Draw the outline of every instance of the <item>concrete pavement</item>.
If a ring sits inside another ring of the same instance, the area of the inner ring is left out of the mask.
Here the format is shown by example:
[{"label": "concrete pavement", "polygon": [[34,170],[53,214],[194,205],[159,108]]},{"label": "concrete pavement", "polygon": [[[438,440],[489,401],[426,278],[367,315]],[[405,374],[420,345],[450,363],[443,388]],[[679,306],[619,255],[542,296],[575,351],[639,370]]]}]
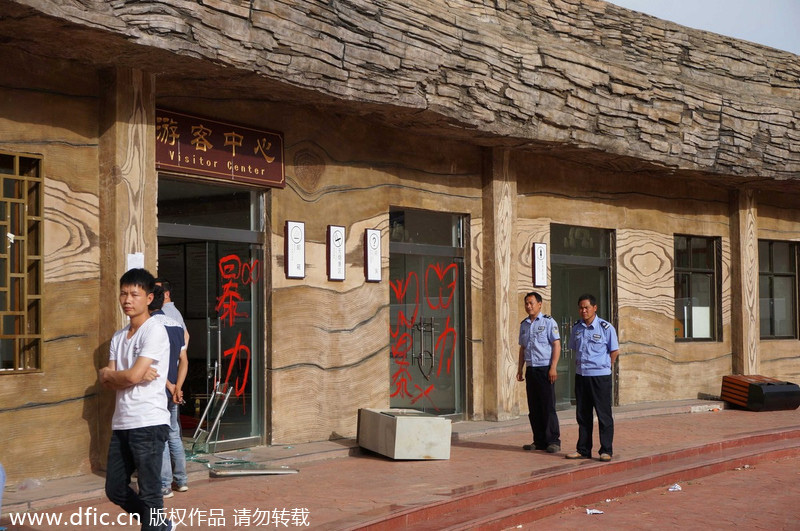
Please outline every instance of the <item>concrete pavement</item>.
[{"label": "concrete pavement", "polygon": [[[505,422],[454,422],[450,460],[443,461],[396,461],[359,449],[352,439],[287,446],[262,447],[206,457],[212,462],[224,457],[298,469],[298,474],[210,479],[205,463],[190,462],[190,490],[165,501],[165,508],[182,521],[179,529],[240,529],[310,527],[317,529],[429,529],[510,528],[547,522],[548,526],[600,525],[623,516],[629,507],[652,515],[654,526],[664,514],[665,507],[681,507],[671,521],[713,508],[691,493],[695,485],[699,489],[738,467],[748,472],[730,478],[748,478],[746,501],[764,506],[776,498],[765,498],[776,484],[766,471],[794,466],[800,461],[800,413],[796,411],[757,412],[723,409],[723,402],[693,400],[644,404],[615,408],[615,455],[611,464],[563,459],[573,448],[578,435],[572,411],[561,412],[562,453],[526,452],[520,447],[532,439],[526,417]],[[106,513],[110,519],[120,516],[120,510],[104,498],[101,477],[94,475],[48,482],[33,490],[6,490],[2,523],[9,526],[9,512],[73,519],[69,529],[139,529],[130,525],[103,526],[86,518]],[[780,483],[780,495],[800,496],[800,478],[790,475]],[[652,488],[666,504],[628,503],[635,492],[648,492]],[[797,514],[792,505],[772,507],[777,528]],[[28,522],[10,529],[31,530],[66,529],[64,525]],[[586,515],[584,505],[602,503],[603,515]],[[690,481],[680,493],[665,491],[667,484],[684,481]],[[615,528],[627,527],[621,519]]]}]

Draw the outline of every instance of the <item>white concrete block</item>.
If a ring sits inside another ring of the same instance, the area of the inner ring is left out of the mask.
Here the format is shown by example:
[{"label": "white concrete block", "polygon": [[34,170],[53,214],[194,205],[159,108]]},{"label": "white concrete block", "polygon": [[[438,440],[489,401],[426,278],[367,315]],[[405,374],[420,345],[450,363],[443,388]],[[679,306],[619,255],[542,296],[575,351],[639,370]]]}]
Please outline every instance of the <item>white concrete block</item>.
[{"label": "white concrete block", "polygon": [[394,459],[420,460],[449,459],[451,438],[451,420],[449,419],[409,409],[375,409],[363,408],[359,410],[358,435],[358,442],[361,447]]}]

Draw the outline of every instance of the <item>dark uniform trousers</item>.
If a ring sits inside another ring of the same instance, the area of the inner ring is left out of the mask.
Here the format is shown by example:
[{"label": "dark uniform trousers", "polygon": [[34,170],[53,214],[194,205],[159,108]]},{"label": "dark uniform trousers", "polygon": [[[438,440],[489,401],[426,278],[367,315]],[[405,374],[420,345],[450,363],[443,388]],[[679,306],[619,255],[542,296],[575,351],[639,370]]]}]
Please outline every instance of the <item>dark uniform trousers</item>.
[{"label": "dark uniform trousers", "polygon": [[544,450],[550,444],[560,445],[560,430],[558,418],[555,412],[555,385],[550,383],[548,376],[549,367],[529,367],[525,370],[526,390],[530,424],[533,434],[534,449]]},{"label": "dark uniform trousers", "polygon": [[593,408],[597,415],[599,430],[600,449],[599,453],[613,455],[613,446],[614,424],[612,413],[612,375],[594,376],[587,376],[575,375],[576,415],[576,420],[579,427],[579,433],[577,447],[577,452],[585,456],[591,457],[593,430]]}]

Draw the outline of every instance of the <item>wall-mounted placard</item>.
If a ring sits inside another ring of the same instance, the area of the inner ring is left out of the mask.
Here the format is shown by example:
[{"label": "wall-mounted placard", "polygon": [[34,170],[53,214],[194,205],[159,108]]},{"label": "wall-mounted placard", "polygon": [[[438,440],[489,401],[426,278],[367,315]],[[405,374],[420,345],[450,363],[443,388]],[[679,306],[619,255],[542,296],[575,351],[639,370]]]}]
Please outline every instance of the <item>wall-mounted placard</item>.
[{"label": "wall-mounted placard", "polygon": [[305,274],[304,231],[304,222],[299,222],[287,221],[285,228],[285,257],[284,261],[286,278],[304,278]]},{"label": "wall-mounted placard", "polygon": [[381,235],[380,230],[374,229],[366,229],[364,238],[365,260],[365,273],[366,281],[371,282],[381,282]]},{"label": "wall-mounted placard", "polygon": [[546,287],[548,283],[547,280],[547,243],[534,243],[532,250],[533,276],[533,285],[537,287]]},{"label": "wall-mounted placard", "polygon": [[136,268],[144,268],[145,266],[144,254],[140,252],[136,252],[127,255],[127,261],[126,266],[128,270]]},{"label": "wall-mounted placard", "polygon": [[341,226],[329,225],[327,231],[327,264],[328,280],[345,280],[345,227]]}]

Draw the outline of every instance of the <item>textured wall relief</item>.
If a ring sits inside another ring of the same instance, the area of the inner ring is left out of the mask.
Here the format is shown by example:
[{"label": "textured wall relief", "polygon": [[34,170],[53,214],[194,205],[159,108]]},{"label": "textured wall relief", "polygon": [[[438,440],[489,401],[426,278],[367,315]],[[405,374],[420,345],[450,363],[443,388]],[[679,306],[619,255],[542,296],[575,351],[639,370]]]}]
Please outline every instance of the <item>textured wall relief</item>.
[{"label": "textured wall relief", "polygon": [[673,257],[674,241],[672,235],[646,230],[618,230],[617,235],[617,262],[618,299],[620,308],[628,306],[645,311],[652,311],[670,317],[674,314],[674,293]]},{"label": "textured wall relief", "polygon": [[312,193],[316,191],[321,180],[326,164],[324,158],[314,150],[307,148],[302,148],[297,151],[293,158],[295,177],[298,184],[304,191]]},{"label": "textured wall relief", "polygon": [[94,195],[72,191],[66,183],[45,178],[44,214],[46,219],[44,248],[45,258],[44,278],[46,282],[77,280],[91,278],[100,278],[100,250],[98,244],[99,216],[98,198]]},{"label": "textured wall relief", "polygon": [[[514,293],[519,296],[530,291],[533,287],[533,270],[532,247],[534,243],[548,243],[548,255],[551,251],[550,242],[550,225],[552,220],[548,218],[539,218],[534,220],[530,219],[519,219],[515,226],[515,240],[518,244],[515,277],[516,284]],[[551,291],[549,259],[547,272],[548,280],[548,287],[539,287],[535,290],[549,301]]]}]

